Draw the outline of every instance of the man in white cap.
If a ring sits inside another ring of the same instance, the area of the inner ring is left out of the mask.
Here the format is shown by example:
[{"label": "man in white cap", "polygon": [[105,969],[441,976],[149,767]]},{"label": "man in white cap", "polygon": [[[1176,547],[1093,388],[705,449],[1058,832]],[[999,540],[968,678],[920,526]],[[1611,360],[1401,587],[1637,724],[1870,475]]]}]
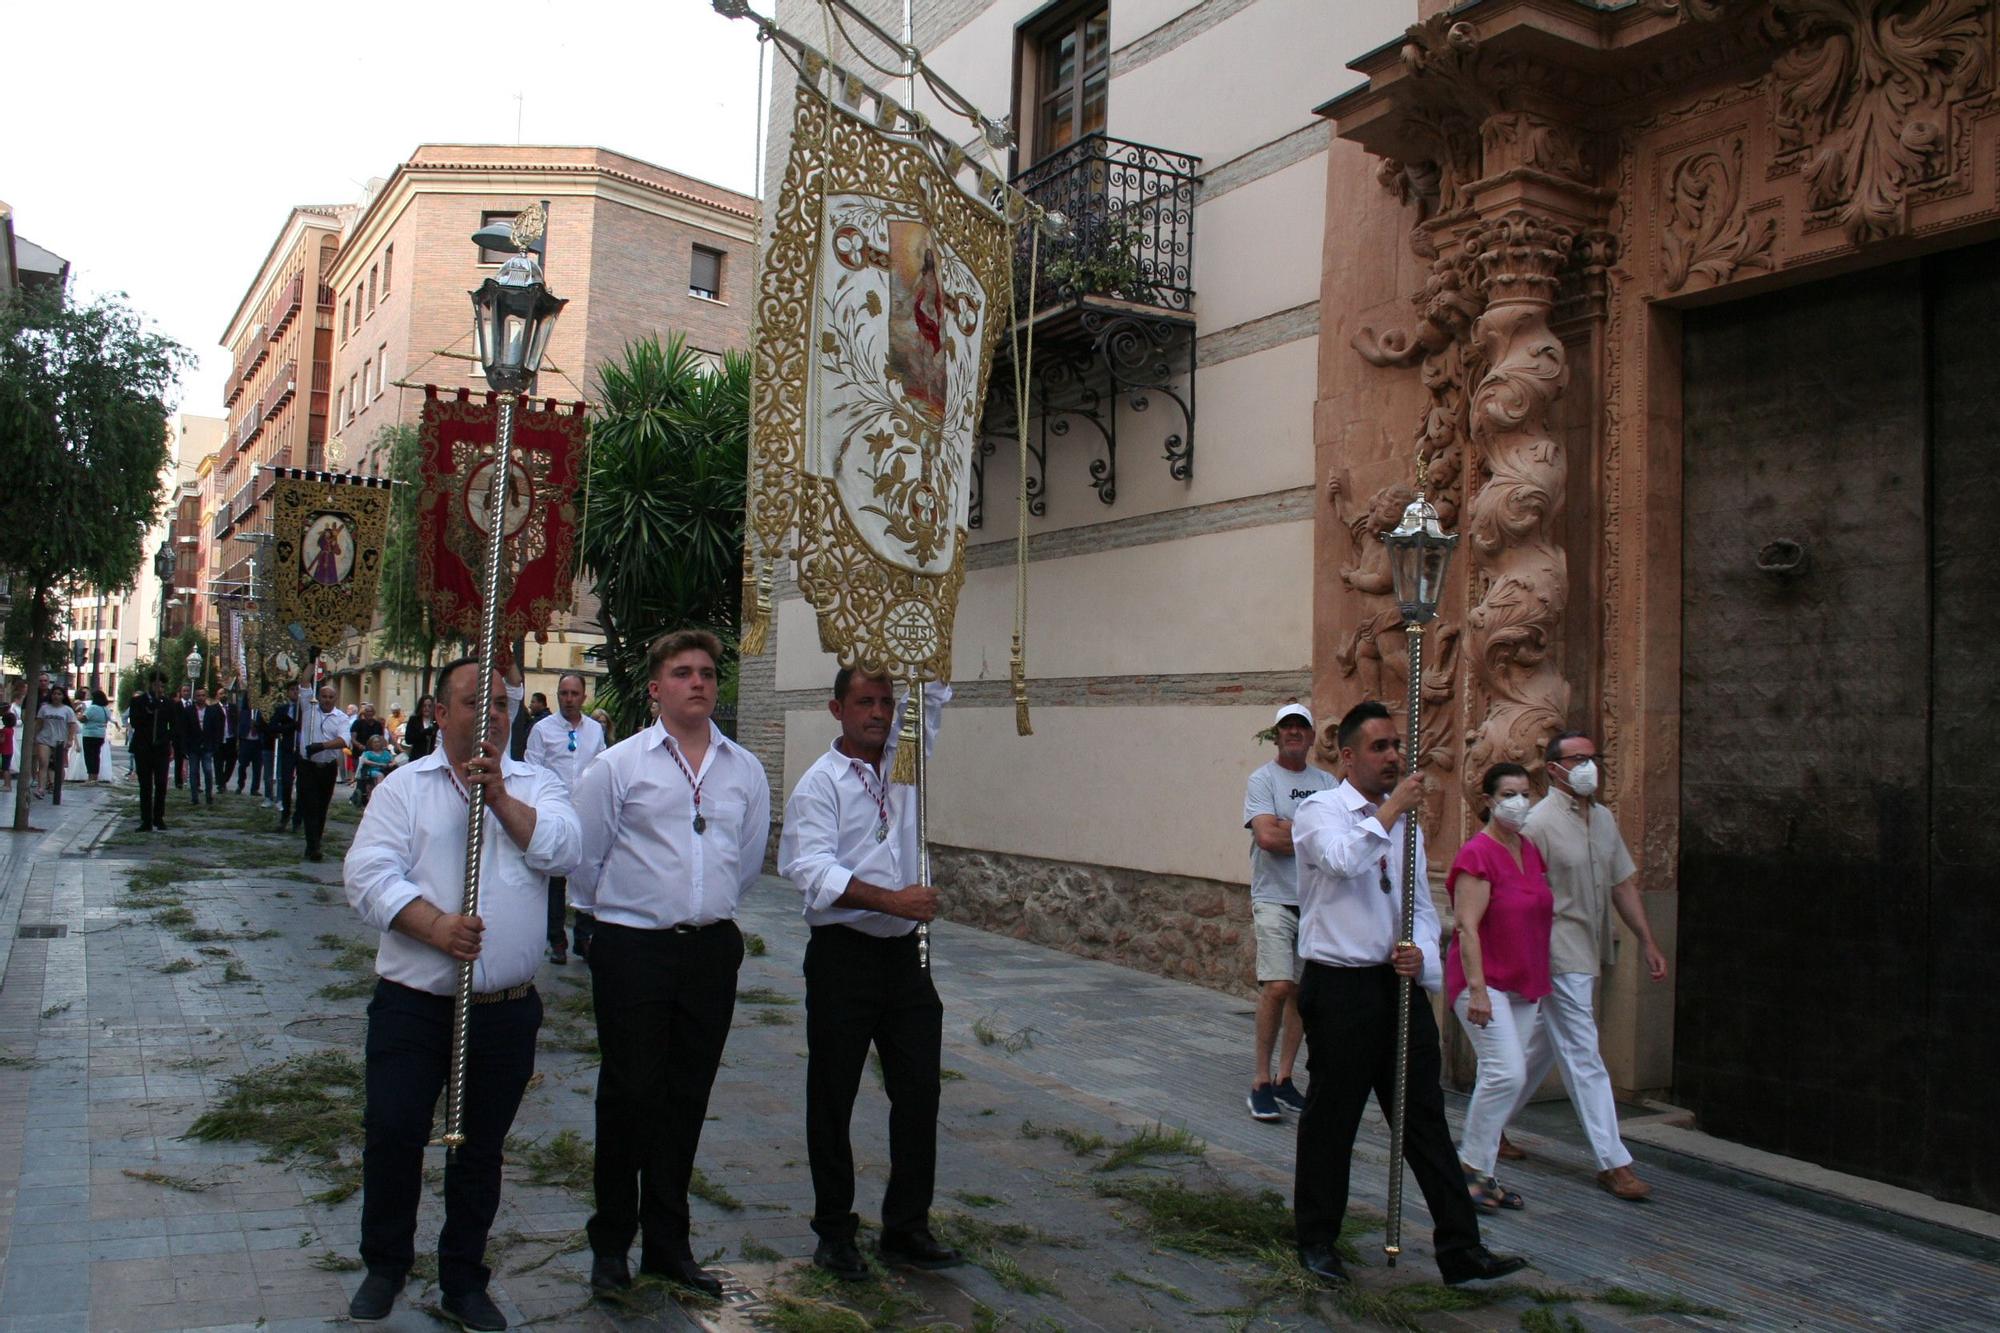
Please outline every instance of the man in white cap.
[{"label": "man in white cap", "polygon": [[[1291,1079],[1303,1032],[1296,993],[1302,964],[1297,949],[1299,914],[1297,871],[1292,842],[1292,817],[1299,803],[1312,794],[1338,785],[1335,776],[1309,763],[1315,735],[1313,717],[1306,706],[1293,701],[1278,708],[1272,727],[1279,754],[1250,775],[1245,798],[1244,825],[1250,832],[1251,905],[1256,946],[1255,968],[1260,994],[1256,1018],[1254,1074],[1247,1102],[1252,1118],[1272,1123],[1282,1119],[1282,1106],[1301,1112],[1306,1101]],[[1278,1055],[1277,1081],[1271,1079],[1274,1046]]]}]

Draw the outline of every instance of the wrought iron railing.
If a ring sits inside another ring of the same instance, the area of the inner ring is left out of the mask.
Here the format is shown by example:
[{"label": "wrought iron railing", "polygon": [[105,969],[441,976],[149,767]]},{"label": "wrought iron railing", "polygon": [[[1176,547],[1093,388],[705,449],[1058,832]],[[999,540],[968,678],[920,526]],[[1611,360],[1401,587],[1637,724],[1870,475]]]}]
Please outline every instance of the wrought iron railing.
[{"label": "wrought iron railing", "polygon": [[[1068,227],[1063,236],[1042,236],[1034,306],[1038,310],[1088,297],[1106,297],[1178,312],[1191,311],[1195,199],[1199,158],[1097,134],[1088,135],[1040,160],[1016,176],[1014,184],[1043,208],[1061,214]],[[1017,249],[1018,300],[1026,310],[1029,234],[1023,228]]]}]

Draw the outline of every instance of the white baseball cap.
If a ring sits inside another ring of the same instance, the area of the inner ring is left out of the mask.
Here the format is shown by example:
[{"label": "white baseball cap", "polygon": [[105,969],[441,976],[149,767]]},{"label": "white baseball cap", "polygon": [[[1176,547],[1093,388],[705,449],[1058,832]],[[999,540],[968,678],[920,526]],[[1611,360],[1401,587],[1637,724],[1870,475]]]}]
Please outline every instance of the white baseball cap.
[{"label": "white baseball cap", "polygon": [[1298,718],[1311,730],[1314,726],[1314,719],[1309,709],[1301,703],[1294,702],[1283,705],[1278,709],[1274,718],[1273,728],[1290,718]]}]

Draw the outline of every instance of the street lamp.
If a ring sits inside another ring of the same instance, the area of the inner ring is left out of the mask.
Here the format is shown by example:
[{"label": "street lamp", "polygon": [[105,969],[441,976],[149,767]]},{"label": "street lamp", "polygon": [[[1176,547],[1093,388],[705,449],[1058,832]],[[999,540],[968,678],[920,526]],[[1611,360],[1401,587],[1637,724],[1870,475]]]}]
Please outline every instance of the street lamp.
[{"label": "street lamp", "polygon": [[[534,248],[547,229],[547,204],[522,211],[507,227],[485,226],[471,238],[482,248],[514,251],[498,272],[471,293],[478,356],[489,384],[497,392],[496,439],[488,488],[488,525],[480,645],[481,749],[490,740],[493,674],[500,620],[507,498],[516,409],[521,398],[531,390],[556,319],[567,302],[549,293]],[[463,1108],[474,964],[459,963],[443,1144],[450,1150],[464,1144]],[[469,798],[463,914],[478,914],[485,825],[485,786],[473,785]]]},{"label": "street lamp", "polygon": [[188,683],[192,686],[200,685],[204,659],[198,647],[191,649],[186,658],[184,664]]},{"label": "street lamp", "polygon": [[[1395,600],[1403,622],[1408,660],[1406,751],[1412,774],[1421,760],[1421,699],[1424,639],[1428,623],[1435,618],[1451,555],[1459,536],[1444,533],[1431,504],[1419,492],[1394,529],[1381,535],[1387,550]],[[1391,1128],[1388,1205],[1384,1250],[1388,1265],[1394,1266],[1400,1252],[1412,978],[1398,976],[1397,1043]],[[1429,888],[1417,883],[1417,811],[1405,815],[1400,942],[1404,947],[1413,943],[1416,894]]]},{"label": "street lamp", "polygon": [[178,598],[169,598],[169,589],[176,569],[177,559],[169,542],[163,540],[154,557],[154,569],[160,585],[161,609],[156,655],[163,656],[166,633],[167,610],[178,603]]}]

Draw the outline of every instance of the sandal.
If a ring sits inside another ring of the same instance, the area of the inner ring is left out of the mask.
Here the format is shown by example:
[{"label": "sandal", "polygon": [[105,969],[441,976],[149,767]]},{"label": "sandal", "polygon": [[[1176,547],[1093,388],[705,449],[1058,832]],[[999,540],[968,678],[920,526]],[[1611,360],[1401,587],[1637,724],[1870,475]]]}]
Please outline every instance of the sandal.
[{"label": "sandal", "polygon": [[1525,1206],[1522,1196],[1501,1186],[1493,1175],[1479,1173],[1473,1168],[1461,1164],[1471,1201],[1479,1211],[1490,1214],[1503,1210],[1522,1211]]}]

